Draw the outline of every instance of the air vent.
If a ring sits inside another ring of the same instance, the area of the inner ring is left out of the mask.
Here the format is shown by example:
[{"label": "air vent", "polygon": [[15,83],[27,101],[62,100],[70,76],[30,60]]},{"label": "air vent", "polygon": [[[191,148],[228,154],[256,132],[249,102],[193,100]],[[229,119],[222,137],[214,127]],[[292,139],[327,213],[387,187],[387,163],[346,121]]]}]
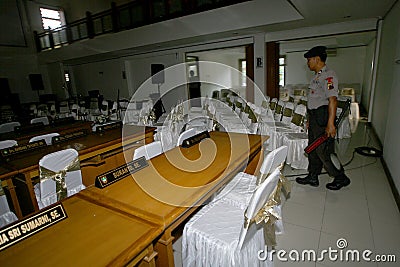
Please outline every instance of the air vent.
[{"label": "air vent", "polygon": [[333,57],[337,56],[337,49],[335,48],[329,48],[325,51],[327,52],[327,56],[329,57]]}]

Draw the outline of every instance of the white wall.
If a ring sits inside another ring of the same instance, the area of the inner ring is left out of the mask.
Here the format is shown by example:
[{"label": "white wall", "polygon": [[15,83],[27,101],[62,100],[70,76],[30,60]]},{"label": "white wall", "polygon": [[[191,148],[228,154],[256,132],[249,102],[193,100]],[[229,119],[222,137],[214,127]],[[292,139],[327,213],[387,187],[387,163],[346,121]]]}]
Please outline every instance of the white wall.
[{"label": "white wall", "polygon": [[116,100],[119,88],[120,92],[120,97],[128,97],[129,95],[127,89],[126,81],[123,77],[124,65],[122,60],[118,59],[112,59],[114,60],[109,60],[91,63],[69,66],[73,73],[73,77],[76,88],[76,92],[84,96],[88,96],[87,92],[91,90],[99,90],[106,100]]},{"label": "white wall", "polygon": [[373,113],[372,124],[384,145],[383,152],[383,156],[393,179],[398,191],[400,191],[400,167],[399,163],[400,153],[400,142],[398,137],[400,130],[400,107],[399,103],[400,95],[400,64],[396,64],[395,61],[400,59],[400,30],[399,26],[400,8],[400,3],[398,2],[385,19],[383,24],[382,37],[380,56],[378,67],[377,85],[375,93],[375,99],[373,107]]},{"label": "white wall", "polygon": [[[42,73],[38,65],[36,56],[32,55],[26,55],[22,56],[13,56],[12,58],[2,57],[0,59],[0,77],[8,78],[11,93],[18,93],[21,103],[31,102],[38,101],[38,95],[37,91],[32,91],[29,79],[29,74],[37,74]],[[41,94],[51,93],[50,89],[49,82],[46,76],[42,76],[43,82],[46,90],[38,92]]]},{"label": "white wall", "polygon": [[364,77],[362,91],[360,104],[365,108],[368,113],[369,110],[370,97],[371,89],[372,75],[373,65],[373,61],[376,43],[376,42],[375,38],[366,48],[366,55],[364,73]]},{"label": "white wall", "polygon": [[[326,64],[335,71],[339,79],[339,84],[357,84],[362,85],[364,81],[364,74],[365,64],[369,64],[366,60],[366,47],[360,46],[361,47],[341,48],[337,48],[337,55],[335,56],[328,57]],[[293,52],[286,54],[286,84],[309,84],[314,74],[307,68],[306,60],[303,55],[306,51],[300,52]],[[360,88],[358,88],[358,94],[360,94]]]},{"label": "white wall", "polygon": [[[183,101],[187,100],[188,96],[186,86],[176,86],[173,81],[180,81],[183,77],[176,77],[175,71],[169,71],[170,68],[174,68],[175,64],[183,63],[182,54],[174,51],[168,51],[163,53],[146,54],[124,58],[127,78],[129,98],[134,97],[135,100],[149,99],[150,94],[158,92],[158,85],[152,83],[151,76],[151,64],[163,64],[165,68],[164,71],[164,83],[160,84],[160,91],[165,109],[169,112],[171,107],[176,105],[178,101],[182,100]],[[183,68],[183,76],[185,72]],[[186,82],[186,77],[183,78]]]},{"label": "white wall", "polygon": [[399,28],[398,19],[400,15],[399,8],[399,4],[398,2],[388,17],[383,22],[382,36],[379,55],[375,90],[371,121],[381,142],[385,145],[385,138],[389,107],[388,103],[390,103],[394,78],[396,77],[394,61],[396,54],[396,48],[398,44]]},{"label": "white wall", "polygon": [[[200,68],[199,74],[201,80],[213,81],[217,84],[206,83],[202,83],[201,88],[201,97],[207,97],[205,96],[211,97],[214,90],[218,90],[223,89],[220,84],[224,84],[238,92],[243,96],[245,96],[245,89],[241,87],[240,83],[240,79],[238,70],[239,66],[239,59],[245,59],[245,48],[243,47],[239,49],[243,52],[229,52],[222,50],[216,50],[214,51],[191,53],[187,55],[193,56],[197,56],[199,59],[199,61],[207,61],[220,63],[229,66],[233,68],[231,69],[227,68],[225,72],[216,72],[215,69],[209,67],[207,68]],[[235,51],[239,50],[235,47]]]}]

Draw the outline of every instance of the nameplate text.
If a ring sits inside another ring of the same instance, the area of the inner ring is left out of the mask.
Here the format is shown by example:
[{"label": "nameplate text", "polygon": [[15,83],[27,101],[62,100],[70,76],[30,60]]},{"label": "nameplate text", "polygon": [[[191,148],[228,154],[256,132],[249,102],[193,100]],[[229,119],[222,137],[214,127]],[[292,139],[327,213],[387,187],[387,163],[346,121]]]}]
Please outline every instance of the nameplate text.
[{"label": "nameplate text", "polygon": [[205,132],[202,132],[186,139],[184,140],[183,141],[181,146],[185,148],[191,147],[192,146],[200,142],[204,139],[206,138],[210,138],[209,132],[207,131],[203,131]]},{"label": "nameplate text", "polygon": [[70,140],[82,137],[87,135],[87,131],[88,130],[85,129],[81,130],[65,134],[57,136],[52,137],[52,143],[55,144]]},{"label": "nameplate text", "polygon": [[60,203],[39,213],[29,217],[17,223],[4,228],[0,230],[0,251],[5,249],[37,233],[42,230],[51,226],[67,218],[67,215],[61,203]]},{"label": "nameplate text", "polygon": [[115,122],[103,125],[100,125],[96,127],[96,132],[103,132],[114,129],[119,128],[123,127],[122,126],[122,122],[120,121],[116,121],[118,122]]},{"label": "nameplate text", "polygon": [[39,141],[32,142],[24,145],[20,145],[7,148],[1,150],[0,152],[2,157],[9,157],[17,154],[42,148],[47,146],[45,140],[37,140]]},{"label": "nameplate text", "polygon": [[130,175],[148,166],[148,164],[145,158],[146,157],[142,157],[137,159],[108,172],[102,174],[96,177],[95,185],[99,188],[104,188]]}]

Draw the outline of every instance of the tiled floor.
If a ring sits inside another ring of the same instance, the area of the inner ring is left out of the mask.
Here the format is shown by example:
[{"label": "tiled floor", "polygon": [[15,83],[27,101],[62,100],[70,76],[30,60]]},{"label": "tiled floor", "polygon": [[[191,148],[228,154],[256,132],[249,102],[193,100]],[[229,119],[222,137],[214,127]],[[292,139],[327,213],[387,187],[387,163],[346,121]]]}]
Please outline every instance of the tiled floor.
[{"label": "tiled floor", "polygon": [[[292,183],[292,194],[283,207],[283,217],[285,229],[285,233],[278,236],[278,245],[275,250],[283,250],[287,253],[285,257],[288,261],[280,261],[275,254],[274,267],[291,266],[313,266],[317,267],[330,266],[373,266],[377,267],[400,266],[400,214],[396,204],[380,160],[379,158],[367,157],[355,153],[352,159],[354,148],[361,146],[371,146],[379,148],[365,122],[359,122],[351,139],[342,140],[337,147],[337,151],[343,164],[350,162],[345,169],[352,182],[349,186],[338,191],[327,190],[324,185],[332,179],[326,174],[320,175],[320,186],[317,188],[300,185],[294,182],[296,174],[306,173],[302,170],[293,170],[285,165],[284,173]],[[314,250],[318,257],[325,250],[338,250],[332,253],[330,258],[329,253],[324,254],[323,259],[315,261],[297,261],[289,259],[289,252],[296,249],[300,254],[305,250]],[[377,255],[395,255],[397,261],[393,263],[372,261],[368,263],[361,258],[364,250],[369,250],[373,253],[369,256],[372,260]],[[180,239],[174,243],[175,255],[175,266],[181,266],[181,256]],[[360,261],[346,261],[346,253],[360,254]],[[336,242],[341,238],[346,240],[348,246],[340,250]],[[343,259],[331,260],[331,258],[342,253]]]}]

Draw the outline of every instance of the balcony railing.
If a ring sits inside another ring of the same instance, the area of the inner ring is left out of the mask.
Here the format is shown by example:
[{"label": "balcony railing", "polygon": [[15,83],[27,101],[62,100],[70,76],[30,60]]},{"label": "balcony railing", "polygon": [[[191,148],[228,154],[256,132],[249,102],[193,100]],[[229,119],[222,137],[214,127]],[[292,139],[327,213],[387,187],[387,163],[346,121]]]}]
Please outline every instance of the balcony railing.
[{"label": "balcony railing", "polygon": [[99,13],[93,14],[86,12],[86,17],[55,29],[43,31],[42,33],[34,32],[36,46],[38,52],[56,48],[73,43],[80,40],[93,38],[99,35],[131,29],[150,24],[210,10],[248,1],[250,0],[135,0],[123,5],[118,6],[113,2],[110,9]]}]

